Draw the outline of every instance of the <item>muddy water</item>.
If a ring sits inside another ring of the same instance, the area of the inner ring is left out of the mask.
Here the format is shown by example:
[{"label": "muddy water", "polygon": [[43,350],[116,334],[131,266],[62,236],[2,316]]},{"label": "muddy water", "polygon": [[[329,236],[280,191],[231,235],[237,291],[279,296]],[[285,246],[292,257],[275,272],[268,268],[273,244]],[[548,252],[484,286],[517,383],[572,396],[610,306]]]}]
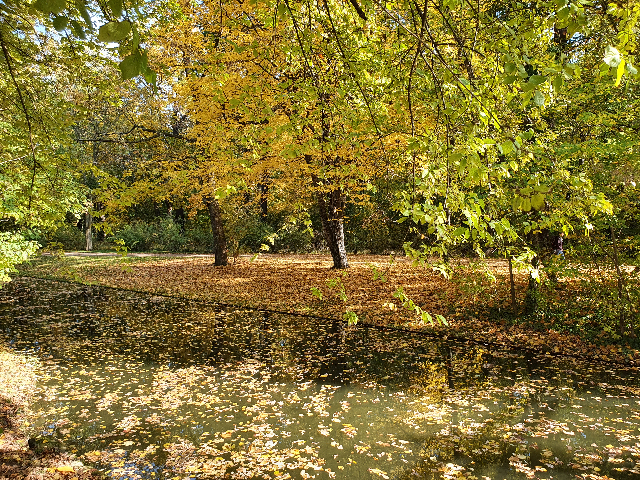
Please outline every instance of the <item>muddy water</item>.
[{"label": "muddy water", "polygon": [[640,382],[637,370],[467,345],[458,345],[411,334],[367,328],[347,328],[340,322],[213,306],[163,297],[74,284],[18,279],[0,290],[0,341],[39,360],[40,382],[26,428],[41,447],[65,449],[114,478],[141,479],[294,478],[392,478],[396,479],[467,478],[514,479],[539,478],[640,478]]}]

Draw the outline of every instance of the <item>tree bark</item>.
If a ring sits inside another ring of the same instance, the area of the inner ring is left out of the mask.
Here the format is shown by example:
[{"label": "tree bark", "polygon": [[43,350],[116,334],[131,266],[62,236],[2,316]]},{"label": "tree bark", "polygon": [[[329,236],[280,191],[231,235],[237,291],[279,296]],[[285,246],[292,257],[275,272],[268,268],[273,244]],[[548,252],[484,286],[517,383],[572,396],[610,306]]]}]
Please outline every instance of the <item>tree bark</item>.
[{"label": "tree bark", "polygon": [[226,266],[228,263],[228,251],[221,209],[218,200],[214,198],[210,198],[205,202],[208,209],[212,231],[212,235],[214,244],[215,266]]},{"label": "tree bark", "polygon": [[86,242],[85,243],[85,251],[92,251],[93,249],[92,223],[93,219],[91,212],[87,211],[84,215],[84,222],[85,238]]},{"label": "tree bark", "polygon": [[[528,287],[525,299],[525,314],[532,314],[536,312],[538,308],[539,300],[539,277],[533,275],[533,270],[529,277]],[[537,271],[539,267],[539,258],[537,255],[531,260],[531,264],[534,270]],[[536,274],[539,275],[539,272]]]},{"label": "tree bark", "polygon": [[266,178],[258,184],[258,189],[260,193],[259,198],[260,214],[262,219],[266,218],[268,214],[268,183]]},{"label": "tree bark", "polygon": [[344,224],[344,209],[345,203],[344,195],[341,189],[336,189],[326,193],[322,192],[318,192],[317,199],[325,238],[333,260],[333,268],[340,269],[348,268],[348,263],[345,245]]}]

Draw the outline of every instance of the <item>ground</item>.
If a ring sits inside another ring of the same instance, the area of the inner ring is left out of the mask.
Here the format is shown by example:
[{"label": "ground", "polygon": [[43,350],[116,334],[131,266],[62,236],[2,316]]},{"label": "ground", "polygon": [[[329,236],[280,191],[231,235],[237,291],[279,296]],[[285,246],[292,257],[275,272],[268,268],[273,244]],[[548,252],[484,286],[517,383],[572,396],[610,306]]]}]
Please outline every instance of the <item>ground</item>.
[{"label": "ground", "polygon": [[[622,342],[612,345],[605,341],[596,343],[555,328],[557,321],[553,323],[542,316],[536,325],[525,325],[513,321],[521,310],[527,287],[528,277],[526,272],[515,272],[516,307],[511,304],[508,262],[498,259],[486,259],[481,262],[465,259],[453,263],[445,274],[432,266],[420,266],[403,256],[354,255],[350,257],[350,268],[343,271],[332,269],[329,255],[276,255],[240,256],[225,267],[214,267],[213,257],[205,255],[131,255],[126,258],[101,254],[71,253],[62,258],[52,256],[43,257],[22,269],[24,274],[92,283],[142,291],[286,312],[344,318],[345,313],[352,312],[364,323],[416,330],[451,337],[462,337],[473,341],[503,344],[547,352],[551,355],[570,355],[626,363],[640,363],[640,353]],[[576,308],[579,292],[576,282],[567,278],[557,283],[554,292],[555,302]],[[415,305],[432,316],[442,315],[449,325],[424,323],[393,294],[400,288]],[[564,322],[571,322],[570,314],[566,312]]]}]

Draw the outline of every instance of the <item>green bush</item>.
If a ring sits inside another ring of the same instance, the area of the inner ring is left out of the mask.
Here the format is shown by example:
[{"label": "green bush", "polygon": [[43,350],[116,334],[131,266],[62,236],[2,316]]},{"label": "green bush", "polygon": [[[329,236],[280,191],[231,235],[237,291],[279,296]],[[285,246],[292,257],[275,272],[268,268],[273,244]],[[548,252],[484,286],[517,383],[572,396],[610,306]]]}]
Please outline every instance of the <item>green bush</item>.
[{"label": "green bush", "polygon": [[273,229],[270,224],[265,223],[256,215],[249,215],[241,217],[236,222],[230,222],[229,234],[230,240],[236,239],[239,247],[240,251],[252,252],[255,253],[260,251],[261,245],[267,242],[266,238],[273,233]]},{"label": "green bush", "polygon": [[9,274],[17,271],[14,266],[28,259],[37,249],[40,245],[35,241],[31,240],[27,240],[20,233],[12,232],[0,232],[0,284],[10,280]]},{"label": "green bush", "polygon": [[126,225],[115,232],[111,240],[122,240],[129,251],[138,252],[145,251],[149,251],[153,242],[152,238],[155,232],[154,226],[143,222],[134,222],[134,223]]},{"label": "green bush", "polygon": [[307,253],[314,250],[313,235],[307,227],[303,224],[292,225],[288,224],[278,231],[278,236],[275,240],[273,251],[278,252]]},{"label": "green bush", "polygon": [[45,242],[40,241],[43,243],[49,244],[53,243],[60,244],[64,250],[84,250],[86,247],[85,233],[74,225],[65,224],[48,235]]},{"label": "green bush", "polygon": [[212,235],[209,225],[192,224],[187,226],[183,234],[184,242],[182,246],[182,251],[193,253],[208,253],[212,252]]},{"label": "green bush", "polygon": [[186,243],[186,239],[181,229],[181,227],[170,218],[164,218],[156,225],[155,232],[152,233],[152,242],[151,249],[154,250],[177,252],[183,251]]},{"label": "green bush", "polygon": [[197,222],[187,223],[184,229],[171,218],[163,218],[156,222],[150,223],[141,221],[126,225],[115,232],[110,241],[122,240],[129,251],[136,252],[148,251],[167,252],[196,252],[203,253],[212,251],[212,244],[210,226]]},{"label": "green bush", "polygon": [[383,254],[392,251],[403,251],[403,243],[412,237],[408,234],[410,226],[408,222],[401,224],[395,221],[393,212],[368,207],[361,209],[348,218],[345,223],[347,250],[354,252],[367,252],[375,254]]}]

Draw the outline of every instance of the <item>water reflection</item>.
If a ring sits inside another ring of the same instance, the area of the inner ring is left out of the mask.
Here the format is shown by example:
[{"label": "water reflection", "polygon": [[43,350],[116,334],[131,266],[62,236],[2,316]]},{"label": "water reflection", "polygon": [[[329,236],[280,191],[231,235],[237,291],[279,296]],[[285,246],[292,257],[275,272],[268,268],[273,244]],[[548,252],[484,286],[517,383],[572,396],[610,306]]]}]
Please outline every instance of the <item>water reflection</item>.
[{"label": "water reflection", "polygon": [[42,281],[18,280],[0,290],[0,340],[42,359],[42,377],[31,428],[41,445],[58,445],[99,466],[113,478],[456,478],[636,478],[640,475],[639,396],[637,371],[465,345],[455,345],[418,336],[367,328],[346,328],[343,323],[230,308],[223,309],[192,302],[95,287]]}]

